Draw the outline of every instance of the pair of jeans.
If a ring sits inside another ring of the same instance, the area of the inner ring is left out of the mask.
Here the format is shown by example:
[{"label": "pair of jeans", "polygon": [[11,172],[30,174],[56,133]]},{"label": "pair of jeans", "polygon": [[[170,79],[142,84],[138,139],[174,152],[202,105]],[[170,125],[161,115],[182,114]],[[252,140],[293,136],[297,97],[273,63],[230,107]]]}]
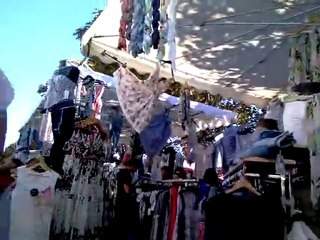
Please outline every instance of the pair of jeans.
[{"label": "pair of jeans", "polygon": [[52,106],[49,110],[51,112],[52,122],[52,127],[54,142],[51,149],[50,154],[49,164],[52,169],[59,173],[62,173],[62,168],[65,155],[64,150],[65,143],[70,139],[73,133],[75,118],[76,109],[72,100],[64,100]]}]

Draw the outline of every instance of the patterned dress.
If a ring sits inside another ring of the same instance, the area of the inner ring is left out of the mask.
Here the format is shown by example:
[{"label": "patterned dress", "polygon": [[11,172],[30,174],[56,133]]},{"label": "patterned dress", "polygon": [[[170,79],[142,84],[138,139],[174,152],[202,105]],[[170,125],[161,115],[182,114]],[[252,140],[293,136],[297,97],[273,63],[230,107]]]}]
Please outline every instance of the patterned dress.
[{"label": "patterned dress", "polygon": [[104,194],[103,165],[105,155],[104,142],[98,132],[82,130],[76,130],[70,140],[66,145],[65,149],[67,153],[65,159],[63,168],[64,172],[63,176],[58,180],[56,190],[56,199],[51,228],[50,240],[78,240],[82,239],[91,240],[97,240],[102,239],[103,225]]}]

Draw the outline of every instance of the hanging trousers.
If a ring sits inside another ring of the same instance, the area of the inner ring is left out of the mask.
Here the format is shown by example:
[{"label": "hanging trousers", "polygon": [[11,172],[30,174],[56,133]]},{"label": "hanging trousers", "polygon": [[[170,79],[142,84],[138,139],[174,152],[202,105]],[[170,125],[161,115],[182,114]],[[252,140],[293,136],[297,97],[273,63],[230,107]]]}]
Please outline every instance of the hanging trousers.
[{"label": "hanging trousers", "polygon": [[52,124],[52,128],[54,140],[50,153],[49,166],[58,173],[62,174],[62,168],[64,160],[65,155],[64,148],[65,144],[71,137],[73,133],[75,118],[76,109],[72,100],[65,100],[56,104],[49,108],[50,113],[51,111]]}]

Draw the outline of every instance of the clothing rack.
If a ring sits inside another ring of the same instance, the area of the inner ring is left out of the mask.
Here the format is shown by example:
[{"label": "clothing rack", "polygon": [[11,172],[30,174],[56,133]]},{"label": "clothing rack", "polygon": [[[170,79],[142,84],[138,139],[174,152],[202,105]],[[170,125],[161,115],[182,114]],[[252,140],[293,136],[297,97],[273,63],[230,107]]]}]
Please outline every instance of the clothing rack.
[{"label": "clothing rack", "polygon": [[[282,203],[285,208],[287,214],[289,217],[294,209],[294,200],[292,194],[292,189],[291,182],[292,182],[290,169],[296,165],[296,161],[288,159],[284,159],[280,156],[275,160],[266,159],[257,157],[251,157],[243,159],[239,164],[232,169],[226,174],[227,178],[223,181],[222,186],[226,188],[230,186],[242,177],[246,177],[253,178],[256,186],[254,187],[259,188],[260,184],[260,180],[267,179],[280,180],[280,184],[282,199]],[[276,174],[270,174],[250,173],[246,171],[246,165],[251,163],[262,164],[274,164],[276,169]],[[278,169],[280,164],[280,171]]]},{"label": "clothing rack", "polygon": [[143,177],[142,179],[142,183],[147,184],[154,184],[162,186],[180,185],[189,186],[197,186],[198,184],[199,183],[197,179],[178,179],[162,180],[151,178]]}]

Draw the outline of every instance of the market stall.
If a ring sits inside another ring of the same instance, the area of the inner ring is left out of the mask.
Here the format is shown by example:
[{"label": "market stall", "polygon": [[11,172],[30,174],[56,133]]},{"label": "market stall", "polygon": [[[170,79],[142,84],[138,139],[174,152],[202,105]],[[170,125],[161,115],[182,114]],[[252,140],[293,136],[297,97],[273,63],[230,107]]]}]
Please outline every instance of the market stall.
[{"label": "market stall", "polygon": [[[292,180],[300,178],[310,186],[310,157],[312,171],[317,170],[318,142],[318,98],[314,89],[303,84],[320,82],[318,72],[319,32],[310,22],[304,23],[306,16],[318,11],[320,7],[312,2],[291,4],[260,1],[248,4],[233,2],[212,5],[212,1],[186,2],[152,0],[148,1],[112,1],[83,37],[82,52],[87,56],[83,62],[68,61],[55,72],[49,83],[44,105],[42,127],[46,134],[39,137],[44,141],[52,133],[54,141],[48,159],[43,159],[43,154],[27,158],[27,165],[18,168],[18,182],[13,194],[12,204],[20,206],[11,211],[14,220],[9,233],[17,240],[21,234],[28,234],[29,239],[72,239],[102,239],[112,236],[118,236],[112,239],[166,240],[181,239],[187,240],[206,239],[295,239],[298,232],[307,235],[301,228],[307,229],[311,239],[317,239],[297,214],[304,210],[295,194],[296,183]],[[22,227],[29,214],[19,217],[24,198],[34,214],[46,219],[35,218],[35,226],[42,226],[40,231],[36,231],[31,220],[28,229]],[[256,110],[256,115],[241,119],[239,107]],[[313,181],[314,208],[318,203],[317,182]],[[27,146],[37,145],[33,134],[28,133]],[[266,114],[260,109],[245,104],[267,105]],[[304,30],[293,37],[293,31]],[[219,108],[224,101],[227,109]],[[268,18],[275,22],[260,22]],[[291,93],[285,95],[287,86]],[[217,177],[222,172],[222,180]],[[252,11],[247,11],[249,4]],[[316,174],[311,177],[315,181]]]}]

